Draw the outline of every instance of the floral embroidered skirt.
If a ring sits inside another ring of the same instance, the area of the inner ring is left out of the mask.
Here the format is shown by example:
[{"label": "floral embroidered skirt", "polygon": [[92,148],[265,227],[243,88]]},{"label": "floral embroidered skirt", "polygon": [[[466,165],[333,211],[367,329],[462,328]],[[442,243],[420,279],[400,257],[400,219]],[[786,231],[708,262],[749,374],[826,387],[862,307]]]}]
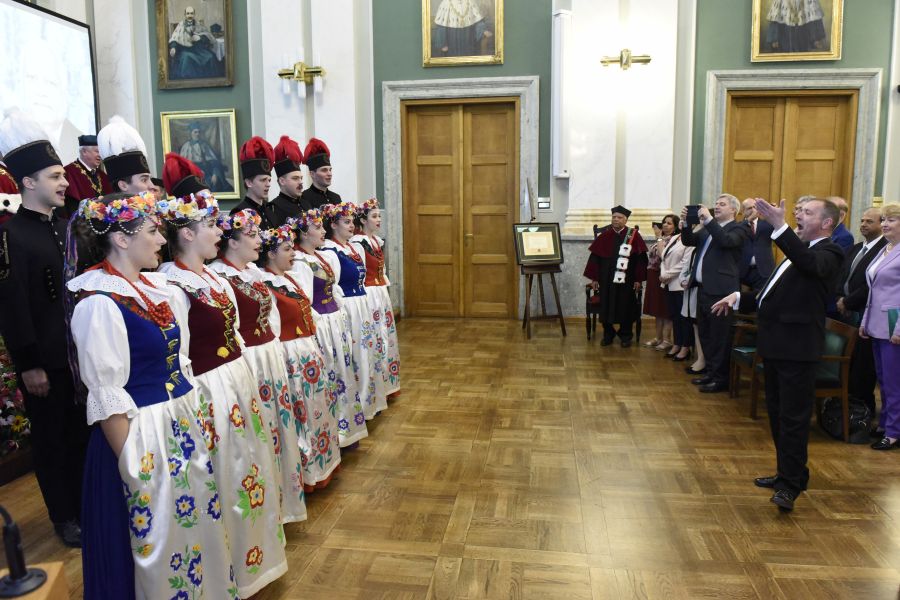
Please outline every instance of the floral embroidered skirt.
[{"label": "floral embroidered skirt", "polygon": [[[302,484],[313,486],[328,479],[341,461],[338,435],[336,398],[326,390],[327,373],[323,370],[325,362],[315,337],[302,337],[283,343],[287,360],[288,382],[294,399],[292,408],[293,418],[292,423],[296,427],[295,436],[300,453],[296,471],[299,478],[302,472]],[[287,460],[283,454],[282,461]]]},{"label": "floral embroidered skirt", "polygon": [[340,448],[344,448],[368,436],[365,422],[365,418],[358,388],[357,376],[358,366],[354,360],[351,348],[350,322],[343,309],[323,315],[314,312],[316,328],[316,338],[325,361],[324,367],[326,391],[331,397],[329,402],[335,404]]},{"label": "floral embroidered skirt", "polygon": [[[89,445],[85,471],[85,499],[82,517],[83,535],[83,567],[86,599],[104,598],[234,598],[238,596],[214,470],[197,416],[199,408],[197,396],[192,392],[179,398],[143,407],[130,422],[129,432],[118,461],[99,427],[94,428]],[[133,582],[132,590],[124,589]]]},{"label": "floral embroidered skirt", "polygon": [[366,289],[373,311],[373,317],[376,327],[380,327],[380,336],[384,343],[384,349],[381,353],[381,372],[384,382],[384,392],[387,397],[400,391],[400,361],[399,344],[392,305],[387,286],[371,286]]},{"label": "floral embroidered skirt", "polygon": [[346,310],[350,321],[350,331],[352,335],[351,349],[354,362],[359,366],[357,374],[364,413],[367,420],[373,418],[377,412],[387,407],[382,375],[378,369],[381,365],[377,346],[383,347],[383,341],[379,344],[381,332],[376,327],[373,321],[373,309],[367,295],[345,296],[342,300],[342,310]]},{"label": "floral embroidered skirt", "polygon": [[[280,473],[276,471],[271,448],[271,432],[264,424],[261,414],[259,394],[254,377],[243,356],[196,377],[196,389],[199,396],[207,447],[213,463],[222,516],[227,532],[239,595],[244,598],[253,595],[287,571],[279,495]],[[170,471],[180,469],[179,465],[169,460]]]},{"label": "floral embroidered skirt", "polygon": [[282,523],[304,521],[307,517],[302,481],[297,482],[295,463],[299,461],[299,449],[296,449],[296,434],[290,434],[294,441],[291,445],[284,442],[284,435],[294,430],[293,424],[289,422],[289,426],[282,425],[281,412],[285,406],[290,407],[292,402],[292,396],[289,386],[284,348],[281,342],[276,339],[261,345],[246,348],[243,353],[255,377],[261,403],[260,410],[270,438],[270,446],[276,466],[276,472],[280,474],[279,481],[281,493]]}]

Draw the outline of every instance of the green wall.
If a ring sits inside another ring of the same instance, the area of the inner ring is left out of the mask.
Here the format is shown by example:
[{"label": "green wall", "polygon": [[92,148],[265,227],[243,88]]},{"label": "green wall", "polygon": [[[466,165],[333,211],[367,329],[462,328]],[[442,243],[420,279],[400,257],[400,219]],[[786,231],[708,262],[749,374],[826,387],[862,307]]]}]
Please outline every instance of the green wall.
[{"label": "green wall", "polygon": [[881,195],[888,105],[891,87],[890,71],[893,13],[893,0],[845,0],[842,60],[783,63],[750,63],[751,2],[747,0],[698,0],[697,15],[695,76],[691,189],[693,201],[703,201],[702,195],[707,71],[729,69],[853,68],[874,67],[883,69],[881,114],[879,121],[878,153],[875,189],[876,195]]},{"label": "green wall", "polygon": [[[250,96],[247,17],[247,0],[232,0],[232,19],[234,51],[234,85],[229,87],[201,88],[173,90],[159,89],[156,82],[157,72],[155,67],[152,72],[153,84],[152,96],[154,116],[154,136],[159,155],[156,159],[161,174],[162,166],[162,142],[160,112],[199,110],[236,109],[237,143],[238,147],[252,135],[251,128]],[[156,13],[155,2],[147,2],[150,36],[150,57],[157,58]],[[226,201],[223,206],[232,206],[237,201]]]},{"label": "green wall", "polygon": [[550,76],[552,19],[551,0],[505,1],[504,42],[504,65],[493,65],[454,67],[422,67],[422,0],[376,0],[373,4],[374,73],[376,161],[376,178],[379,198],[384,196],[383,165],[382,81],[536,75],[540,77],[539,196],[549,196],[550,143]]}]

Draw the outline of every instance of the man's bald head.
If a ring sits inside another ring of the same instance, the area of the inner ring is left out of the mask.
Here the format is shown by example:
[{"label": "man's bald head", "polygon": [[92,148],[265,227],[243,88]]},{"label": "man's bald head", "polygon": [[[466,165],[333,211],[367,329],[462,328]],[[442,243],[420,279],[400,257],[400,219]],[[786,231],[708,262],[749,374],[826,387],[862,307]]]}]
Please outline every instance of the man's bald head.
[{"label": "man's bald head", "polygon": [[849,206],[847,202],[844,198],[837,196],[830,196],[825,199],[829,200],[837,206],[840,212],[840,222],[844,222],[849,211]]}]

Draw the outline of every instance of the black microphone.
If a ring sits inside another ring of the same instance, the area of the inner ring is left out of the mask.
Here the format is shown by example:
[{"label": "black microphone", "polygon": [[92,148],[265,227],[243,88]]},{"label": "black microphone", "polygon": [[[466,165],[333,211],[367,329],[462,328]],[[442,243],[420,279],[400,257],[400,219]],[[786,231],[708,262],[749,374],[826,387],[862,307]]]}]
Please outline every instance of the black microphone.
[{"label": "black microphone", "polygon": [[0,506],[0,511],[5,523],[3,527],[3,540],[6,558],[10,573],[0,579],[0,598],[12,598],[25,595],[42,586],[47,580],[47,575],[44,570],[37,568],[27,568],[18,527],[4,507]]}]

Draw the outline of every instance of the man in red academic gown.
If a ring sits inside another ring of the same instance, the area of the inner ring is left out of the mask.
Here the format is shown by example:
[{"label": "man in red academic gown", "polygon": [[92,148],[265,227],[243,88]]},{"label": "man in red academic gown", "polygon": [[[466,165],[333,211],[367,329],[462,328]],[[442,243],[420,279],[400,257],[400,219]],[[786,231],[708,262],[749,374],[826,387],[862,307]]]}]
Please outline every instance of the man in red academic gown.
[{"label": "man in red academic gown", "polygon": [[100,168],[102,163],[95,135],[83,135],[78,137],[79,145],[79,155],[77,159],[64,167],[66,176],[69,186],[66,191],[65,208],[67,214],[71,215],[76,209],[81,200],[88,198],[95,198],[112,192],[112,186],[106,173]]},{"label": "man in red academic gown", "polygon": [[[631,211],[621,206],[612,207],[611,226],[604,228],[590,246],[590,254],[583,274],[590,280],[600,299],[600,315],[604,332],[601,346],[610,345],[618,334],[622,346],[626,348],[632,344],[634,321],[639,318],[641,309],[637,294],[647,277],[648,251],[644,241],[636,229],[626,226]],[[615,324],[619,324],[619,330],[615,330]]]},{"label": "man in red academic gown", "polygon": [[0,225],[12,218],[21,203],[21,199],[18,186],[15,180],[7,169],[5,164],[0,159]]}]

